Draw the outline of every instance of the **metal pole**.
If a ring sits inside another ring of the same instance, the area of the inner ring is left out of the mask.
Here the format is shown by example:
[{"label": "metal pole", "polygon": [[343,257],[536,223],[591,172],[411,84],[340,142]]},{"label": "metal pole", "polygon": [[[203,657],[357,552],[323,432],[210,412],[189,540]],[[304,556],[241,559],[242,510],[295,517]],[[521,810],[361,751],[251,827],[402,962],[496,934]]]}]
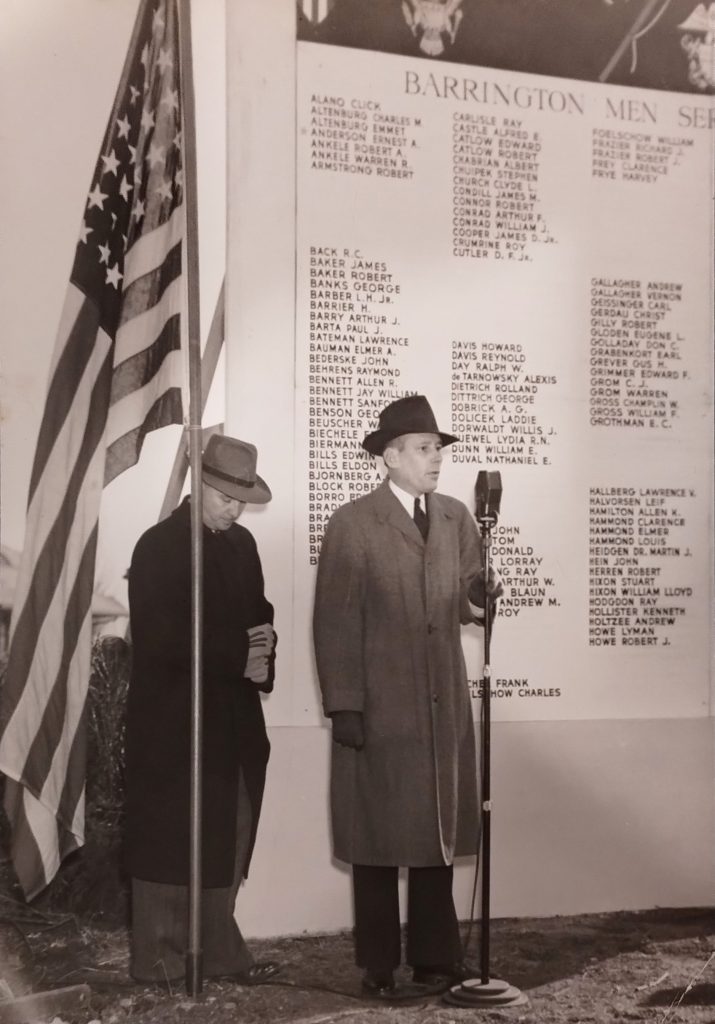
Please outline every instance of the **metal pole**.
[{"label": "metal pole", "polygon": [[189,368],[189,452],[191,487],[191,680],[192,695],[190,815],[190,864],[188,941],[186,957],[186,982],[188,995],[197,996],[202,989],[201,903],[202,891],[201,804],[202,724],[203,544],[201,469],[201,369],[196,152],[195,113],[192,67],[190,0],[179,0],[179,27],[184,150],[184,191],[186,211],[187,313]]},{"label": "metal pole", "polygon": [[[224,285],[222,284],[201,361],[201,413],[205,411],[210,389],[224,340]],[[178,444],[172,469],[158,519],[159,522],[169,516],[178,503],[188,468],[188,454],[186,440],[183,431]]]},{"label": "metal pole", "polygon": [[[453,1006],[497,1009],[509,1006],[524,1005],[528,1000],[518,989],[504,981],[490,976],[490,865],[491,839],[491,689],[490,644],[495,605],[485,592],[484,621],[484,667],[482,681],[482,804],[481,855],[482,876],[481,899],[481,939],[480,978],[467,979],[444,996],[446,1002]],[[498,502],[492,511],[476,512],[482,539],[482,563],[486,591],[490,572],[491,530],[497,523]],[[479,482],[477,490],[479,506]]]},{"label": "metal pole", "polygon": [[[480,968],[482,985],[488,985],[490,978],[490,860],[491,838],[491,753],[490,749],[491,737],[491,691],[490,644],[492,611],[490,598],[486,595],[484,611],[484,656],[482,709],[483,713],[482,742],[482,827],[481,951]],[[482,537],[483,566],[485,585],[489,579],[490,566],[491,522],[483,519],[480,524]]]}]

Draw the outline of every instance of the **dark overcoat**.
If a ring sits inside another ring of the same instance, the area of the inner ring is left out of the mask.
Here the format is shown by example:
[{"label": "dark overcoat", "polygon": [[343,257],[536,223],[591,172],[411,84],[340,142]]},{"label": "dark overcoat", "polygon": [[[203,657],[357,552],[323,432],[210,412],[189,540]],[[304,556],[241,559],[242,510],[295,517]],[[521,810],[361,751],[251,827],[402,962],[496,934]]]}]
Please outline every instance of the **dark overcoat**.
[{"label": "dark overcoat", "polygon": [[328,522],[319,560],[314,616],[314,643],[325,714],[346,709],[364,713],[366,743],[360,752],[332,743],[331,807],[335,857],[347,862],[371,865],[427,866],[452,863],[454,856],[475,853],[478,843],[477,773],[472,709],[461,642],[460,624],[476,621],[467,599],[468,583],[481,572],[481,538],[467,508],[454,498],[434,493],[429,498],[430,529],[426,544],[410,516],[385,482],[370,494],[339,508]]},{"label": "dark overcoat", "polygon": [[[156,883],[189,884],[190,723],[191,719],[191,576],[190,505],[187,499],[165,520],[148,530],[135,546],[129,574],[129,599],[133,657],[127,714],[125,867],[132,876]],[[203,736],[203,885],[210,887],[231,885],[234,867],[239,770],[244,775],[252,807],[252,849],[261,806],[269,748],[258,686],[244,677],[248,651],[247,627],[273,621],[273,607],[265,598],[261,564],[254,539],[247,529],[236,523],[226,531],[213,532],[204,527]],[[268,681],[261,689],[272,690],[273,664]]]}]

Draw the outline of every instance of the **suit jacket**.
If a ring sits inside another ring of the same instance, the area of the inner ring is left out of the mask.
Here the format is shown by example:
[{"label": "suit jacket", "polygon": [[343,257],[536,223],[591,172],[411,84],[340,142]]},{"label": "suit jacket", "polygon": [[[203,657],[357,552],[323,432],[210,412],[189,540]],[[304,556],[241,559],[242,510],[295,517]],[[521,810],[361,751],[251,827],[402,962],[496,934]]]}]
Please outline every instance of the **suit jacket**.
[{"label": "suit jacket", "polygon": [[319,560],[314,613],[315,652],[325,713],[341,710],[363,711],[366,734],[365,747],[359,752],[333,744],[331,792],[334,851],[338,859],[357,864],[428,866],[452,862],[455,855],[475,853],[478,843],[477,771],[472,707],[461,644],[460,623],[475,621],[466,596],[469,581],[481,572],[481,540],[474,521],[461,501],[436,493],[429,497],[430,530],[426,544],[413,521],[385,482],[370,494],[338,509],[328,523]]},{"label": "suit jacket", "polygon": [[[129,575],[129,599],[132,639],[132,671],[128,699],[127,722],[125,863],[130,875],[150,881],[187,885],[189,876],[189,814],[191,686],[191,603],[190,506],[187,498],[170,517],[147,531],[136,544]],[[262,570],[255,542],[249,531],[236,523],[223,533],[204,529],[203,740],[203,885],[220,886],[231,884],[235,857],[235,830],[239,769],[244,774],[252,806],[252,848],[260,812],[269,748],[258,687],[243,676],[248,654],[247,627],[273,621],[273,607],[265,598]],[[266,689],[272,689],[272,672]]]}]

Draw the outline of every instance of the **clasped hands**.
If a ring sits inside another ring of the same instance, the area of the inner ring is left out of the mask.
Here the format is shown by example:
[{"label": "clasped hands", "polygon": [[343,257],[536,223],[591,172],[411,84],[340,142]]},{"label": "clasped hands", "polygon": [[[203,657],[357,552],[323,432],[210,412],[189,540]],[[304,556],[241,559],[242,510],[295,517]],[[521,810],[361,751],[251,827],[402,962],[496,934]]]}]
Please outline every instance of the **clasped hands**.
[{"label": "clasped hands", "polygon": [[248,658],[244,672],[244,676],[257,684],[265,683],[268,679],[270,658],[275,646],[275,632],[271,624],[267,623],[252,627],[247,630],[249,642]]}]

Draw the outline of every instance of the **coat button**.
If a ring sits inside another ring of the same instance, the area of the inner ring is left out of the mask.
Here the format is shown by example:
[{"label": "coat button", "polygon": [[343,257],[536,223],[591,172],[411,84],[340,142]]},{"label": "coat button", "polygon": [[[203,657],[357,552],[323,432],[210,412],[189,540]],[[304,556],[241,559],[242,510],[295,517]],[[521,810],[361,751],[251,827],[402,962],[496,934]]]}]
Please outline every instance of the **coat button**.
[{"label": "coat button", "polygon": [[428,634],[432,634],[435,630],[435,628],[432,624],[428,624],[427,629]]},{"label": "coat button", "polygon": [[437,694],[433,694],[432,699],[434,704],[438,703],[439,699],[439,698]]}]

